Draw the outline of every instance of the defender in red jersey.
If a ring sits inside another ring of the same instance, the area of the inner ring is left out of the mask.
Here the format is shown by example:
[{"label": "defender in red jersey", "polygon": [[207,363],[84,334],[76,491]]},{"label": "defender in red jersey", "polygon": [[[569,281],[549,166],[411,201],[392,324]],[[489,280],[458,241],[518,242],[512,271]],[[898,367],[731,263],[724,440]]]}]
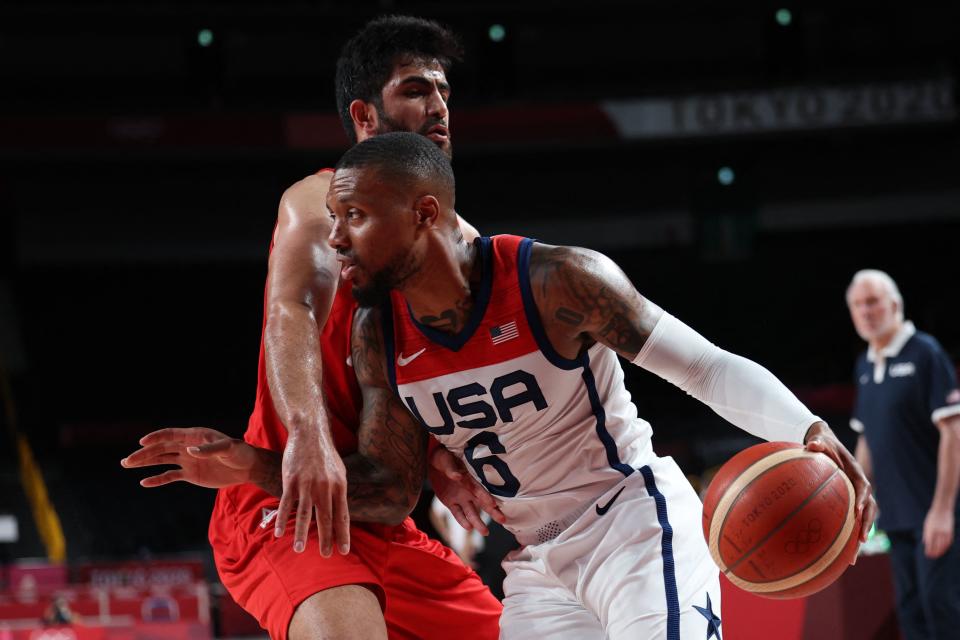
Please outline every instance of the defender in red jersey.
[{"label": "defender in red jersey", "polygon": [[[167,429],[143,437],[142,448],[123,461],[128,468],[171,463],[181,467],[141,481],[145,487],[181,480],[220,489],[209,530],[218,570],[230,593],[275,638],[495,638],[498,634],[499,603],[452,551],[425,537],[406,517],[418,496],[425,466],[426,442],[423,432],[387,394],[361,394],[349,364],[349,337],[353,304],[347,292],[337,290],[339,269],[326,240],[331,225],[324,205],[330,174],[311,175],[287,190],[282,199],[270,257],[256,404],[243,442],[208,429]],[[453,35],[432,22],[393,16],[372,22],[346,45],[338,63],[338,108],[353,142],[390,130],[420,132],[449,154],[446,68],[460,53]],[[468,525],[480,523],[477,510],[488,498],[463,475],[462,482],[438,483],[438,493]],[[294,543],[280,537],[289,523],[295,526]],[[309,527],[313,510],[318,526]]]}]

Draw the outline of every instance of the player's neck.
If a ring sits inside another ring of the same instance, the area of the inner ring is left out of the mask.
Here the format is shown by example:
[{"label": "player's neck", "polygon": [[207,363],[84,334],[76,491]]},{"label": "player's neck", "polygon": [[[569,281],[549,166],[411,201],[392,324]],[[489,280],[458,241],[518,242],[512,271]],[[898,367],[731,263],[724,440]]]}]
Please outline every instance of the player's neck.
[{"label": "player's neck", "polygon": [[480,269],[479,250],[474,243],[465,243],[458,230],[445,237],[439,237],[430,244],[422,266],[401,290],[414,316],[421,323],[449,333],[458,333],[465,325],[473,308],[475,286],[480,280]]}]

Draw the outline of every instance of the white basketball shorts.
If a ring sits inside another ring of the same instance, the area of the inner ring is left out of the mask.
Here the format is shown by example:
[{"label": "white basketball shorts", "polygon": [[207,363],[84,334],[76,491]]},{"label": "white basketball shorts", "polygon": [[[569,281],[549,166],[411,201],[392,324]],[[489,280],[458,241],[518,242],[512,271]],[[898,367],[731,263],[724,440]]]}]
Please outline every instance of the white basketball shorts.
[{"label": "white basketball shorts", "polygon": [[721,637],[719,572],[711,558],[701,532],[702,503],[672,458],[659,458],[636,471],[601,496],[589,509],[554,539],[515,551],[505,558],[504,609],[501,620],[501,640],[560,639],[703,640]]}]

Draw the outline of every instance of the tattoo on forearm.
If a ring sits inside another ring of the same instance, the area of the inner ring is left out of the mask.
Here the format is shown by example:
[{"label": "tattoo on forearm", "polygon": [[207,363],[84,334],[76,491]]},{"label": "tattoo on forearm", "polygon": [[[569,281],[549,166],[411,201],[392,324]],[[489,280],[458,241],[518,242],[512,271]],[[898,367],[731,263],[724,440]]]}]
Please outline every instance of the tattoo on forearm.
[{"label": "tattoo on forearm", "polygon": [[349,509],[351,518],[358,521],[379,522],[389,522],[397,519],[397,513],[405,506],[398,502],[398,494],[391,489],[395,482],[391,474],[360,453],[354,453],[344,458],[347,475],[347,489]]},{"label": "tattoo on forearm", "polygon": [[365,408],[358,452],[345,459],[348,479],[348,497],[351,517],[357,521],[397,522],[407,515],[415,504],[422,486],[425,470],[426,436],[393,393],[385,394],[381,401]]}]

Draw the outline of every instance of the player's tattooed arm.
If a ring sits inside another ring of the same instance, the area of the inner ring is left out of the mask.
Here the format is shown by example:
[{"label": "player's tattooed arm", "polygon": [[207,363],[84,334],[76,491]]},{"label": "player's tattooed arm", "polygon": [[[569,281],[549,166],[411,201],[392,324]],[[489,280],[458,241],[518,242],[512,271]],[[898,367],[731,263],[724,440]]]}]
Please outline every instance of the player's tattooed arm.
[{"label": "player's tattooed arm", "polygon": [[[363,454],[355,453],[343,457],[346,470],[349,513],[352,520],[390,524],[396,524],[402,521],[416,502],[416,498],[412,498],[413,504],[409,502],[412,494],[407,490],[397,490],[398,482],[404,482]],[[282,479],[279,453],[255,447],[258,460],[250,475],[250,481],[266,492],[278,498],[282,495]]]},{"label": "player's tattooed arm", "polygon": [[659,307],[642,296],[619,267],[604,255],[588,249],[534,244],[530,264],[530,278],[533,295],[551,343],[563,356],[574,357],[580,349],[598,340],[631,361],[640,351],[663,312]]},{"label": "player's tattooed arm", "polygon": [[[405,518],[416,504],[425,474],[426,435],[393,392],[386,375],[383,343],[378,311],[362,309],[357,312],[353,327],[351,359],[363,394],[363,406],[358,433],[358,451],[343,458],[347,476],[347,494],[350,516],[352,520],[396,524]],[[268,458],[260,458],[251,479],[261,488],[274,496],[281,495],[282,485],[279,455]]]},{"label": "player's tattooed arm", "polygon": [[386,357],[380,323],[380,311],[373,309],[359,309],[355,317],[352,336],[352,361],[363,396],[363,407],[358,434],[358,451],[345,458],[348,478],[348,497],[351,517],[357,520],[398,523],[410,513],[418,499],[425,475],[427,440],[426,434],[395,394],[386,374]]},{"label": "player's tattooed arm", "polygon": [[[351,360],[363,395],[363,406],[358,433],[358,451],[343,457],[347,478],[347,496],[351,520],[395,524],[402,521],[416,505],[425,474],[426,435],[393,392],[386,375],[384,349],[378,310],[359,309],[353,325]],[[274,496],[281,496],[282,480],[279,455],[261,457],[251,475],[252,482]]]}]

